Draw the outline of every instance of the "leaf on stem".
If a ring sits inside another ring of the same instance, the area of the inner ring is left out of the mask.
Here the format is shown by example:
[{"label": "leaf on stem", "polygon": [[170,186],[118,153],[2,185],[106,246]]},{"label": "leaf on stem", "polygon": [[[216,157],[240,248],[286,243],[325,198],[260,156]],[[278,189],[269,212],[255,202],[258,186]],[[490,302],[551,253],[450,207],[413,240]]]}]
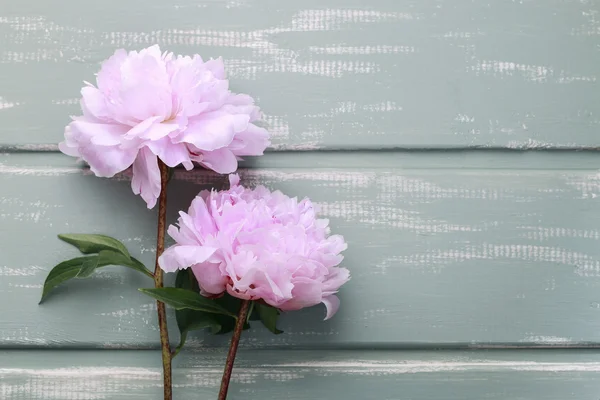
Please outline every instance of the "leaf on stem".
[{"label": "leaf on stem", "polygon": [[[221,329],[221,325],[218,321],[219,317],[233,319],[232,317],[188,309],[175,310],[177,323],[180,333],[180,342],[173,353],[173,358],[180,352],[186,342],[187,336],[190,331],[199,330],[206,328],[211,328],[212,333],[218,333]],[[191,269],[179,270],[176,277],[175,286],[178,288],[199,292],[199,288]]]},{"label": "leaf on stem", "polygon": [[83,262],[78,273],[77,272],[76,278],[85,278],[90,276],[98,266],[99,260],[100,257],[90,257],[84,261]]},{"label": "leaf on stem", "polygon": [[116,239],[108,236],[95,234],[59,234],[58,238],[78,248],[81,252],[85,254],[98,253],[103,250],[108,250],[120,253],[129,258],[131,257],[125,245]]},{"label": "leaf on stem", "polygon": [[283,332],[276,327],[277,320],[280,314],[278,310],[274,307],[258,303],[257,302],[256,307],[261,321],[266,328],[270,331],[275,334],[279,334]]},{"label": "leaf on stem", "polygon": [[44,283],[42,296],[40,302],[41,304],[53,288],[72,278],[84,278],[88,277],[98,268],[110,265],[118,265],[127,267],[142,272],[152,278],[152,275],[141,262],[133,258],[126,257],[125,255],[111,251],[103,250],[98,254],[89,256],[79,257],[64,261],[55,266],[49,273]]},{"label": "leaf on stem", "polygon": [[229,315],[236,318],[236,315],[231,313],[226,309],[222,307],[215,301],[207,298],[193,291],[180,288],[164,287],[162,288],[147,288],[137,289],[141,292],[178,310],[183,309],[188,309],[207,312],[209,313]]}]

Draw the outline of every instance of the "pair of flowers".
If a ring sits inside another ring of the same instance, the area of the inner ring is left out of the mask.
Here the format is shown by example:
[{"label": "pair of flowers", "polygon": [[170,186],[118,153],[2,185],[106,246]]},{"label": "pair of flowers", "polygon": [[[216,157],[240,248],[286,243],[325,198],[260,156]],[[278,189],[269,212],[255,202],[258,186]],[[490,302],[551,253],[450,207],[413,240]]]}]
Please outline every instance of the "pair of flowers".
[{"label": "pair of flowers", "polygon": [[[164,168],[182,166],[188,171],[199,165],[222,174],[235,173],[240,157],[261,155],[270,143],[268,131],[256,124],[262,115],[250,96],[230,92],[222,59],[203,61],[200,56],[186,57],[161,52],[157,45],[138,52],[119,50],[103,64],[97,76],[97,86],[88,83],[82,90],[82,116],[74,118],[65,131],[65,141],[58,146],[62,152],[86,161],[96,176],[110,177],[133,166],[132,191],[143,198],[149,208],[153,208],[160,196],[166,196]],[[298,200],[260,186],[251,190],[240,185],[238,175],[231,174],[229,190],[200,192],[186,212],[180,211],[177,225],[168,227],[168,233],[177,243],[158,256],[158,264],[166,273],[191,268],[199,295],[214,299],[227,294],[245,302],[254,301],[262,307],[272,307],[284,311],[295,310],[322,303],[327,307],[326,319],[332,317],[340,306],[336,292],[349,278],[349,270],[339,267],[346,244],[341,236],[329,234],[328,221],[316,217],[317,207],[308,199]]]}]

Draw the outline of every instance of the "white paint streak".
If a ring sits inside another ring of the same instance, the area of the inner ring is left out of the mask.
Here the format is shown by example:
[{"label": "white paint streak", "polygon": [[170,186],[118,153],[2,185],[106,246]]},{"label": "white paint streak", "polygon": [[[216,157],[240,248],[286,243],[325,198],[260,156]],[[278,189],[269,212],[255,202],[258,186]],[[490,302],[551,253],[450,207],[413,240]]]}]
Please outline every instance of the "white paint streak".
[{"label": "white paint streak", "polygon": [[561,84],[566,84],[576,82],[596,82],[597,76],[589,76],[575,75],[563,70],[556,70],[552,67],[539,65],[531,65],[507,61],[487,60],[477,61],[477,62],[469,67],[468,69],[478,75],[490,75],[494,77],[503,78],[519,75],[528,81],[541,83],[551,81]]},{"label": "white paint streak", "polygon": [[519,229],[528,231],[520,235],[528,239],[539,241],[545,241],[556,238],[577,238],[599,240],[600,238],[600,230],[585,230],[572,228],[531,226],[520,226],[516,228]]},{"label": "white paint streak", "polygon": [[339,46],[325,47],[310,46],[308,50],[316,54],[339,55],[363,55],[386,54],[411,53],[415,53],[417,49],[413,46],[396,46],[386,45],[364,46],[345,46],[337,45]]},{"label": "white paint streak", "polygon": [[8,287],[18,288],[35,289],[39,289],[43,288],[43,285],[41,284],[17,284],[9,283]]},{"label": "white paint streak", "polygon": [[600,362],[571,363],[521,361],[505,361],[487,360],[468,362],[454,361],[440,361],[436,362],[413,360],[401,363],[362,360],[353,362],[313,361],[309,362],[278,364],[267,364],[260,366],[265,368],[276,367],[319,369],[332,373],[342,373],[363,374],[380,373],[393,374],[446,372],[515,370],[523,372],[536,372],[541,371],[564,372],[570,371],[591,372],[600,372]]},{"label": "white paint streak", "polygon": [[16,175],[27,176],[58,176],[72,174],[82,174],[82,169],[78,168],[66,167],[56,167],[48,166],[44,167],[24,166],[9,166],[4,164],[0,164],[0,174]]},{"label": "white paint streak", "polygon": [[348,101],[342,102],[334,103],[328,111],[314,114],[309,114],[302,116],[305,118],[312,118],[317,119],[328,118],[332,118],[339,115],[348,114],[355,114],[358,112],[362,111],[378,113],[383,112],[394,112],[401,111],[404,109],[394,101],[385,101],[377,103],[361,104],[355,102]]},{"label": "white paint streak", "polygon": [[6,100],[1,97],[0,98],[0,110],[12,108],[21,104],[22,103],[16,102],[11,102]]},{"label": "white paint streak", "polygon": [[67,99],[56,99],[52,100],[52,104],[57,105],[79,105],[80,103],[80,99],[78,98],[69,98]]},{"label": "white paint streak", "polygon": [[32,266],[24,268],[17,268],[5,266],[0,266],[0,276],[10,277],[23,276],[33,276],[37,275],[37,272],[44,269],[38,266]]},{"label": "white paint streak", "polygon": [[395,256],[386,263],[377,267],[384,272],[392,265],[397,268],[407,265],[427,267],[433,272],[439,272],[439,267],[459,262],[464,262],[470,260],[491,260],[508,259],[539,263],[567,265],[573,267],[573,271],[579,276],[600,276],[600,260],[584,253],[569,250],[557,247],[516,244],[493,244],[486,243],[479,245],[467,245],[454,249],[430,249],[426,253],[403,256]]},{"label": "white paint streak", "polygon": [[563,345],[573,343],[573,341],[571,338],[567,338],[554,336],[548,336],[530,335],[519,341],[525,343],[534,343],[537,345]]},{"label": "white paint streak", "polygon": [[455,118],[454,120],[463,123],[471,123],[475,122],[475,118],[464,114],[458,114]]}]

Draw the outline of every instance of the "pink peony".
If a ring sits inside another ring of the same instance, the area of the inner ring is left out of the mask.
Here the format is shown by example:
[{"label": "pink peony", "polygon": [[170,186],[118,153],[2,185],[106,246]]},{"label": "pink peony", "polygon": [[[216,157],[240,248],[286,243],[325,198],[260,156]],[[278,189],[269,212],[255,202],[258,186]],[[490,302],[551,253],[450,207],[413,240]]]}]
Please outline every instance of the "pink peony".
[{"label": "pink peony", "polygon": [[155,45],[139,52],[118,50],[103,64],[97,76],[97,88],[88,83],[82,90],[81,106],[84,116],[75,117],[65,130],[65,141],[58,146],[63,153],[84,159],[97,176],[111,177],[133,165],[132,190],[145,200],[149,208],[153,208],[160,193],[160,175],[157,157],[171,168],[181,164],[189,171],[195,162],[219,173],[230,173],[236,170],[240,156],[262,155],[269,143],[267,130],[252,124],[260,118],[259,109],[248,95],[230,93],[222,59],[204,61],[197,55],[191,58],[161,52],[159,46]]},{"label": "pink peony", "polygon": [[326,319],[331,318],[339,307],[339,299],[335,294],[342,285],[349,280],[349,271],[338,266],[344,257],[339,253],[348,248],[341,235],[328,236],[328,220],[316,218],[315,207],[308,198],[298,202],[296,198],[291,198],[278,191],[272,192],[262,186],[252,190],[240,186],[238,175],[230,175],[231,188],[226,191],[202,191],[193,201],[187,214],[181,211],[178,221],[179,228],[171,224],[168,233],[177,243],[166,250],[158,260],[163,271],[170,272],[191,267],[203,295],[209,297],[220,295],[226,291],[232,296],[243,299],[256,300],[261,299],[268,304],[285,311],[299,309],[323,302],[327,309]]}]

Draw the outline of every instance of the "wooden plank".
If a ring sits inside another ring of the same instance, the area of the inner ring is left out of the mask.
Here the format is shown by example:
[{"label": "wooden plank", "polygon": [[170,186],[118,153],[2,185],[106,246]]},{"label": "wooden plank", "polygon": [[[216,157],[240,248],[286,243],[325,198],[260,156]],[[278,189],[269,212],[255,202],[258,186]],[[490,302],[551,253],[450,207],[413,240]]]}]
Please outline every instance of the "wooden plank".
[{"label": "wooden plank", "polygon": [[58,143],[70,114],[78,114],[78,94],[83,80],[91,80],[101,61],[118,48],[136,49],[156,43],[175,52],[225,57],[233,89],[255,95],[267,116],[275,149],[493,146],[498,147],[538,147],[599,146],[600,92],[597,87],[599,56],[597,45],[600,28],[595,1],[540,0],[500,2],[464,0],[415,1],[405,0],[333,0],[307,0],[300,2],[273,0],[179,0],[175,3],[153,0],[145,2],[109,0],[96,4],[73,0],[47,2],[36,0],[11,0],[0,18],[0,138],[2,144]]},{"label": "wooden plank", "polygon": [[[316,307],[281,317],[281,327],[286,334],[274,336],[259,327],[244,339],[247,345],[259,347],[368,347],[391,348],[425,346],[567,346],[596,344],[600,338],[600,230],[600,216],[596,211],[600,192],[599,159],[594,153],[515,153],[465,154],[461,152],[419,155],[390,152],[366,154],[293,154],[265,156],[255,168],[241,170],[242,179],[248,186],[261,183],[293,195],[308,196],[321,205],[323,215],[330,218],[333,231],[344,235],[349,244],[344,265],[350,269],[354,278],[341,290],[342,307],[334,319],[323,323],[324,309]],[[2,257],[0,264],[0,316],[0,346],[43,346],[156,348],[157,340],[154,305],[135,288],[152,285],[147,278],[111,266],[86,280],[78,280],[62,286],[41,306],[37,305],[45,276],[53,265],[77,254],[73,248],[57,240],[55,234],[67,232],[104,233],[125,241],[135,256],[152,266],[154,246],[155,212],[147,210],[142,200],[131,193],[126,173],[111,180],[97,178],[76,167],[70,158],[55,154],[1,154],[0,158],[0,206]],[[204,172],[178,171],[170,189],[168,220],[175,221],[178,209],[185,209],[200,188],[222,185],[224,177]],[[192,336],[191,346],[226,345],[227,338],[200,334]]]},{"label": "wooden plank", "polygon": [[[493,400],[515,399],[526,400],[567,400],[596,399],[600,390],[600,355],[596,352],[563,351],[447,352],[289,351],[249,351],[243,349],[239,352],[228,399],[290,399],[409,400],[479,400],[483,398]],[[0,351],[0,395],[7,400],[42,400],[161,399],[160,353],[156,351],[15,351]],[[174,398],[214,399],[217,392],[225,354],[220,352],[184,353],[174,361]]]}]

